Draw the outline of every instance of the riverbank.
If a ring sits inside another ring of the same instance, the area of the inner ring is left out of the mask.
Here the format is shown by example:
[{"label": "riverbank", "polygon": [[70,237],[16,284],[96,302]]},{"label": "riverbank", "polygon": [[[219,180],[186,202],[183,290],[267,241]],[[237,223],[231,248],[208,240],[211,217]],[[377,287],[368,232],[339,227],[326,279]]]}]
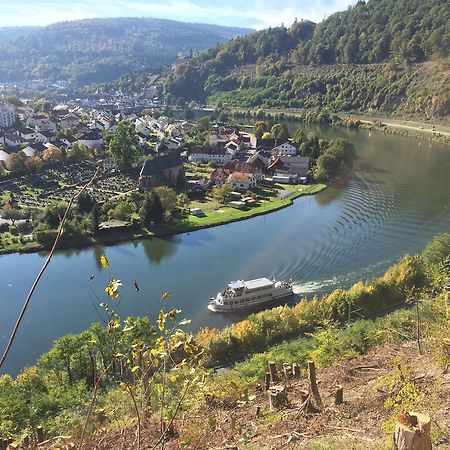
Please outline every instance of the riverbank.
[{"label": "riverbank", "polygon": [[[58,247],[66,249],[87,247],[97,245],[106,245],[143,239],[149,239],[157,237],[164,237],[232,223],[271,213],[292,205],[294,200],[302,196],[313,195],[325,189],[326,184],[315,184],[311,185],[286,185],[282,190],[285,194],[272,198],[268,197],[260,200],[259,204],[245,210],[236,209],[227,206],[219,207],[212,202],[213,209],[205,208],[205,202],[193,202],[192,207],[203,207],[204,217],[189,216],[175,223],[167,223],[147,229],[140,226],[130,226],[126,228],[103,230],[101,234],[93,236],[65,237]],[[31,253],[46,250],[46,247],[34,241],[22,245],[14,241],[5,248],[0,249],[0,254],[25,253]]]},{"label": "riverbank", "polygon": [[[428,122],[422,122],[405,118],[392,118],[368,116],[355,113],[346,113],[343,112],[334,114],[337,120],[332,121],[331,125],[340,125],[345,127],[362,129],[416,138],[450,145],[450,127],[438,121]],[[267,109],[265,112],[265,118],[273,118],[276,120],[289,120],[298,121],[302,123],[323,123],[312,119],[304,120],[310,116],[311,111],[307,111],[294,109]],[[256,118],[257,110],[253,110],[236,108],[231,111],[239,115],[243,115],[249,112]]]}]

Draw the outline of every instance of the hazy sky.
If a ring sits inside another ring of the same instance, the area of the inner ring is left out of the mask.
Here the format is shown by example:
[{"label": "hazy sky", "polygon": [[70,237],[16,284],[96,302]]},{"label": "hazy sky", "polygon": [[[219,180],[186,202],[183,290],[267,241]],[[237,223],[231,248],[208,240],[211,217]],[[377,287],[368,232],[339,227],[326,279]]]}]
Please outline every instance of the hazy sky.
[{"label": "hazy sky", "polygon": [[99,17],[156,17],[191,22],[215,23],[223,25],[259,28],[278,25],[283,22],[287,25],[291,24],[295,18],[319,21],[333,12],[344,10],[356,0],[225,0],[221,1],[213,0],[0,0],[0,26],[37,25],[45,25],[59,21]]}]

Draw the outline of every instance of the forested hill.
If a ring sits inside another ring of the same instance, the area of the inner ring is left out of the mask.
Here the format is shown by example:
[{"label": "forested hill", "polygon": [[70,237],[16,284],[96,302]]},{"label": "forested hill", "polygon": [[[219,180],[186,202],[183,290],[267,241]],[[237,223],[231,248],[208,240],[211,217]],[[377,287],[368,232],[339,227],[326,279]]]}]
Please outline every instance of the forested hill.
[{"label": "forested hill", "polygon": [[[90,19],[58,23],[45,27],[38,28],[29,32],[21,33],[22,28],[0,28],[0,37],[5,36],[0,45],[0,81],[20,81],[26,79],[42,78],[51,80],[68,79],[82,84],[114,80],[123,74],[137,70],[149,69],[162,65],[171,65],[179,52],[188,53],[191,48],[195,52],[217,45],[237,36],[242,36],[252,31],[248,29],[200,24],[192,24],[159,19],[143,18],[115,18],[111,19]],[[16,31],[19,36],[11,41],[10,36]]]},{"label": "forested hill", "polygon": [[[422,74],[431,67],[419,71],[423,80],[415,79],[416,66],[406,73],[402,69],[405,65],[420,64],[426,61],[445,61],[449,53],[450,41],[450,5],[448,0],[370,0],[366,3],[362,0],[346,11],[336,13],[317,25],[309,21],[295,21],[292,26],[272,28],[254,33],[208,50],[187,64],[180,67],[172,74],[167,90],[176,98],[205,98],[213,94],[241,89],[241,106],[289,106],[294,107],[329,106],[335,109],[372,108],[377,109],[398,107],[410,87],[421,89],[421,83],[431,77],[439,90],[435,95],[442,95],[449,85],[437,75],[438,80],[434,80],[435,72]],[[341,97],[336,104],[337,94],[332,90],[342,82],[353,91],[357,84],[371,91],[368,97],[363,94],[363,102],[356,100],[355,95]],[[308,70],[304,67],[326,67],[324,73]],[[236,103],[236,96],[220,98],[231,104]],[[346,71],[344,81],[340,70],[330,70],[331,65]],[[393,92],[380,92],[392,85]],[[364,99],[375,100],[375,105],[369,105]],[[312,104],[307,103],[318,93]],[[386,102],[386,94],[392,97]],[[384,66],[389,63],[389,70]]]},{"label": "forested hill", "polygon": [[19,26],[17,27],[0,27],[0,43],[2,45],[6,42],[11,41],[19,37],[35,31],[39,29],[39,27],[25,26]]}]

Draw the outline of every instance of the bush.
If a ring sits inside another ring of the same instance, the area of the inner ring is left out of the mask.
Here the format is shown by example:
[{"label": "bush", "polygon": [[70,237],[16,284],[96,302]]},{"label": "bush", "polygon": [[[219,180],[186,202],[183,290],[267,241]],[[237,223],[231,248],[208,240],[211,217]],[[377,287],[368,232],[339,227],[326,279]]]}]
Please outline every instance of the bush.
[{"label": "bush", "polygon": [[[222,330],[213,330],[203,329],[197,336],[198,343],[204,348],[204,360],[207,365],[219,364],[234,358],[263,350],[270,346],[286,340],[312,333],[319,328],[331,324],[340,325],[356,318],[352,312],[357,312],[359,317],[363,316],[369,318],[389,307],[406,302],[412,289],[425,287],[427,280],[421,258],[416,256],[406,256],[400,262],[388,269],[382,277],[365,283],[361,282],[357,283],[347,290],[338,289],[320,299],[302,300],[295,307],[282,306],[260,312],[249,316],[247,320],[232,325]],[[367,345],[362,340],[360,329],[360,338],[350,350],[357,351]]]}]

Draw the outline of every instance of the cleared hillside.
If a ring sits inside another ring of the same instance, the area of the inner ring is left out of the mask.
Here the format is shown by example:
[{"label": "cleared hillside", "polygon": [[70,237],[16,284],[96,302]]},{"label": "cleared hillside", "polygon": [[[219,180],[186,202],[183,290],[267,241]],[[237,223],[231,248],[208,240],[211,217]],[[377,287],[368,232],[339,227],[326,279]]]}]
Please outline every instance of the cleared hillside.
[{"label": "cleared hillside", "polygon": [[333,110],[353,110],[393,112],[416,111],[424,115],[447,115],[449,110],[449,75],[447,58],[450,46],[450,4],[442,0],[371,0],[366,3],[361,1],[347,11],[334,14],[319,24],[306,21],[295,22],[290,28],[280,27],[260,31],[205,51],[197,57],[176,69],[171,75],[167,88],[168,95],[185,100],[211,98],[212,102],[222,101],[233,106],[329,108]]}]

